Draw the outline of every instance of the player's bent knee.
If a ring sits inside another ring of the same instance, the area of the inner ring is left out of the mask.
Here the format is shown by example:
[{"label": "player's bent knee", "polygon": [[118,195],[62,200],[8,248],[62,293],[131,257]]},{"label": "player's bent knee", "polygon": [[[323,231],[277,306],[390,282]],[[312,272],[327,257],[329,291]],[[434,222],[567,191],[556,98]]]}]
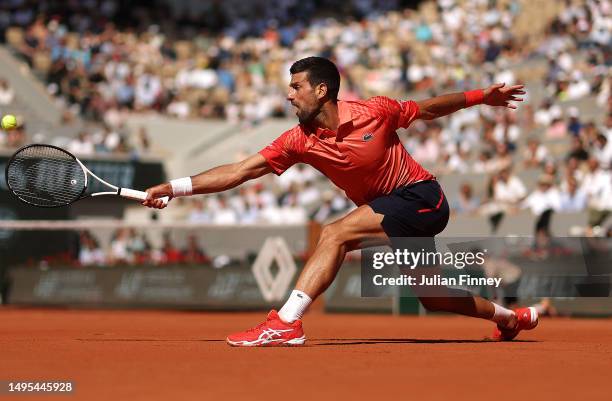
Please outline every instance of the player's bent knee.
[{"label": "player's bent knee", "polygon": [[336,244],[340,245],[346,242],[344,231],[339,223],[333,223],[324,225],[321,232],[320,241],[322,243]]}]

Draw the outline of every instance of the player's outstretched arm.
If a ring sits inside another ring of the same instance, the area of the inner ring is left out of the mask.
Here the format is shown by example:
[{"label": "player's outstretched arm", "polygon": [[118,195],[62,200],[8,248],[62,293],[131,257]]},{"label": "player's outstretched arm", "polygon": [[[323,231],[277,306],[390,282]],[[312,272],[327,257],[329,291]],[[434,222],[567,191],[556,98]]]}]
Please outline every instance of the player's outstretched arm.
[{"label": "player's outstretched arm", "polygon": [[229,164],[219,166],[190,177],[187,177],[170,182],[157,185],[146,190],[148,197],[142,204],[149,207],[161,209],[166,206],[159,198],[166,196],[172,197],[181,196],[188,196],[194,194],[202,194],[220,192],[233,188],[248,180],[260,177],[273,171],[264,157],[258,153],[240,162]]},{"label": "player's outstretched arm", "polygon": [[419,107],[419,114],[418,118],[428,120],[438,118],[452,113],[464,108],[479,104],[484,104],[492,106],[500,106],[514,109],[518,108],[512,102],[518,102],[523,101],[522,95],[526,93],[523,85],[516,85],[506,87],[504,83],[497,83],[485,89],[474,90],[468,92],[447,94],[421,101],[416,103]]}]

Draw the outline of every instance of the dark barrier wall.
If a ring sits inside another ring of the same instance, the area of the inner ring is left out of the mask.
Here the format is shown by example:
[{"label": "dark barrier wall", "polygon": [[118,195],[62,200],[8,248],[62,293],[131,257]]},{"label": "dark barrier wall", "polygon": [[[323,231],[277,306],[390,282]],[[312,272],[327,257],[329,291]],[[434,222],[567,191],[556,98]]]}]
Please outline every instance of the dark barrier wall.
[{"label": "dark barrier wall", "polygon": [[393,305],[395,301],[392,297],[394,294],[390,293],[388,297],[369,297],[371,298],[361,297],[361,268],[359,262],[353,263],[345,263],[339,271],[337,277],[324,294],[325,304],[325,310],[328,312],[361,312],[384,313],[391,313],[394,309]]},{"label": "dark barrier wall", "polygon": [[[283,300],[276,302],[266,302],[263,297],[250,267],[244,265],[216,269],[209,267],[140,267],[118,268],[55,268],[47,271],[35,268],[13,268],[9,271],[10,287],[7,303],[21,305],[29,305],[138,308],[142,307],[188,309],[229,310],[265,310],[282,305]],[[294,285],[290,285],[287,290],[287,295]]]},{"label": "dark barrier wall", "polygon": [[[9,273],[11,285],[7,300],[9,304],[45,306],[96,307],[121,308],[161,308],[215,310],[267,310],[280,307],[295,283],[297,273],[282,300],[274,302],[265,301],[249,265],[242,265],[216,269],[209,267],[156,267],[96,268],[76,269],[72,267],[45,270],[29,267],[12,268]],[[326,312],[383,313],[418,314],[423,312],[414,296],[367,298],[361,297],[361,283],[360,264],[347,262],[340,270],[336,279],[324,295]],[[565,315],[612,316],[612,297],[604,298],[574,298],[552,299],[558,311]],[[523,299],[521,303],[530,304],[539,300]]]},{"label": "dark barrier wall", "polygon": [[[241,265],[217,269],[210,267],[179,266],[175,267],[104,267],[77,269],[73,267],[45,269],[30,267],[14,267],[9,271],[10,289],[7,300],[9,304],[25,305],[142,308],[164,308],[222,310],[264,310],[281,307],[299,275],[298,270],[282,301],[266,303],[249,265]],[[334,282],[325,294],[325,309],[329,312],[391,313],[394,301],[393,297],[383,298],[361,298],[360,265],[356,262],[345,263]],[[406,313],[417,313],[419,308],[403,311]],[[417,305],[415,298],[410,298],[412,305]]]}]

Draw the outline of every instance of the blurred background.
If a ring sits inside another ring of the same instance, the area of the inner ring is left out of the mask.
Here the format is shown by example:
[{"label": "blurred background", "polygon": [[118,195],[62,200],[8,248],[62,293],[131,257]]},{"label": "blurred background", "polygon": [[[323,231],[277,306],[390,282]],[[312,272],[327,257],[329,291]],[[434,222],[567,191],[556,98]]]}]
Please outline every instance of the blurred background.
[{"label": "blurred background", "polygon": [[[117,185],[142,189],[170,178],[192,175],[220,164],[237,161],[259,150],[296,123],[285,99],[291,63],[310,54],[329,57],[339,66],[342,77],[340,99],[350,100],[378,95],[418,100],[445,93],[485,87],[493,83],[525,84],[528,95],[517,111],[477,106],[434,121],[418,121],[397,133],[412,156],[438,177],[449,199],[453,216],[443,236],[533,236],[532,255],[546,258],[554,236],[612,237],[612,108],[610,68],[611,58],[612,2],[605,0],[424,0],[296,0],[250,1],[4,0],[0,2],[0,114],[17,114],[19,129],[0,133],[0,167],[20,145],[43,142],[61,146],[76,154],[95,174]],[[319,172],[300,164],[279,177],[269,175],[222,194],[176,199],[161,213],[118,199],[88,199],[65,209],[39,210],[17,203],[0,181],[0,264],[3,302],[38,304],[102,304],[113,294],[115,303],[226,308],[242,295],[244,299],[233,308],[262,308],[283,298],[265,294],[263,281],[250,270],[266,239],[279,236],[300,267],[318,237],[321,225],[347,213],[355,206]],[[326,302],[343,310],[361,302],[365,308],[390,310],[399,306],[380,300],[359,300],[359,254],[351,254],[334,287]],[[285,267],[273,263],[272,277]],[[271,255],[281,252],[271,244]]]}]

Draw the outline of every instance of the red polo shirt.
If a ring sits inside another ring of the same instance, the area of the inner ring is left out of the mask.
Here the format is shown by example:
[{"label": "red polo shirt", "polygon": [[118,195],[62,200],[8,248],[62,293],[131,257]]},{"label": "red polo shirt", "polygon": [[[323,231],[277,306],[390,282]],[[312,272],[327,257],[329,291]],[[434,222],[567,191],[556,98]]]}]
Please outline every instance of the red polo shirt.
[{"label": "red polo shirt", "polygon": [[313,132],[308,131],[304,126],[298,125],[284,133],[259,153],[264,156],[276,174],[281,174],[292,165],[299,162],[310,164],[329,178],[357,205],[362,205],[382,195],[388,194],[396,188],[422,180],[435,178],[411,157],[402,144],[396,132],[399,127],[406,128],[419,116],[418,105],[413,101],[398,101],[380,96],[361,101],[338,101],[339,125],[337,132],[320,128]]}]

